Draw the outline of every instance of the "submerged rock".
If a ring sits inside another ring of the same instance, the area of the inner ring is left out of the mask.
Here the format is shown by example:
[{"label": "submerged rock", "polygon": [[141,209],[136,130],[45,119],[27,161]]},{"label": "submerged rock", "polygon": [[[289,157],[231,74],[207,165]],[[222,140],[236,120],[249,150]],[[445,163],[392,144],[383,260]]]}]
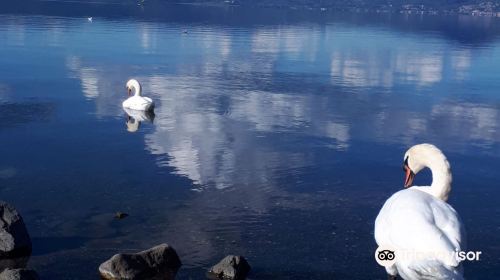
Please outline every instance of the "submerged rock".
[{"label": "submerged rock", "polygon": [[0,280],[39,280],[39,278],[37,274],[34,270],[24,269],[7,269],[0,273]]},{"label": "submerged rock", "polygon": [[228,255],[217,264],[211,268],[207,274],[208,278],[217,279],[240,280],[245,279],[247,275],[251,268],[245,258],[241,256]]},{"label": "submerged rock", "polygon": [[31,254],[32,244],[25,225],[22,218],[14,207],[5,202],[0,201],[0,258],[11,257],[17,257],[29,255]]},{"label": "submerged rock", "polygon": [[171,247],[167,244],[161,244],[150,249],[134,254],[119,254],[115,255],[110,259],[103,263],[99,267],[99,272],[104,279],[118,279],[122,280],[143,279],[170,280],[174,280],[178,270],[182,264],[174,248]]},{"label": "submerged rock", "polygon": [[129,216],[127,213],[121,212],[116,212],[115,214],[115,218],[118,219],[123,219]]}]

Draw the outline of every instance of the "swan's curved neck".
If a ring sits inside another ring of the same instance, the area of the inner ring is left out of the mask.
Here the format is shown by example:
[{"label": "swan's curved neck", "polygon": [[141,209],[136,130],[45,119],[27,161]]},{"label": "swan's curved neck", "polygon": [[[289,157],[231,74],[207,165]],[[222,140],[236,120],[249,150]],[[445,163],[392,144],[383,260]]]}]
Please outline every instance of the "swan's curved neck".
[{"label": "swan's curved neck", "polygon": [[141,85],[137,82],[133,82],[131,85],[131,86],[134,90],[134,96],[141,96]]},{"label": "swan's curved neck", "polygon": [[431,169],[433,182],[430,187],[430,194],[444,201],[447,201],[451,188],[452,177],[449,163],[445,157],[441,154],[430,158],[426,166]]}]

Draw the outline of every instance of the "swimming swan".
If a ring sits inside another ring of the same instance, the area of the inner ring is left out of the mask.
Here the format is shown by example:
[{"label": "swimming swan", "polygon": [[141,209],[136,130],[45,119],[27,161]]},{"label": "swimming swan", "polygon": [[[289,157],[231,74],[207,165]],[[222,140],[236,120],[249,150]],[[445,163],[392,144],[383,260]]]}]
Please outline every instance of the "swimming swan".
[{"label": "swimming swan", "polygon": [[[122,103],[123,108],[140,111],[146,111],[154,109],[154,104],[151,98],[141,96],[141,85],[136,79],[132,79],[127,82],[126,87],[128,92],[129,98]],[[130,96],[133,90],[135,95]]]},{"label": "swimming swan", "polygon": [[[375,238],[378,246],[392,248],[395,252],[395,262],[391,265],[385,267],[390,279],[396,279],[397,274],[404,279],[418,280],[423,279],[430,280],[463,279],[462,268],[455,252],[465,250],[465,231],[457,212],[446,202],[450,193],[452,177],[449,163],[441,151],[436,147],[430,144],[420,144],[412,147],[405,153],[404,160],[405,181],[404,185],[405,189],[395,193],[384,204],[375,221]],[[433,180],[431,186],[411,186],[415,175],[425,167],[431,168]],[[398,251],[401,257],[403,252],[408,252],[402,257],[398,258]]]}]

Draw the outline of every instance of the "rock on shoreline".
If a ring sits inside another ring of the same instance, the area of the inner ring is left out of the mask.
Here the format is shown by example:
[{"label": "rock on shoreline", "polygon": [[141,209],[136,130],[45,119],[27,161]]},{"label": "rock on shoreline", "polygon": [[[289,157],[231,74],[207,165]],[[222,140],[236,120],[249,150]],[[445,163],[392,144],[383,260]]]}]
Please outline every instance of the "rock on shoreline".
[{"label": "rock on shoreline", "polygon": [[0,258],[6,258],[26,256],[31,254],[32,247],[32,243],[22,218],[14,207],[4,201],[0,201]]},{"label": "rock on shoreline", "polygon": [[1,273],[0,274],[0,280],[39,280],[39,278],[36,272],[32,270],[26,269],[6,269]]},{"label": "rock on shoreline", "polygon": [[103,279],[115,280],[117,279],[124,280],[143,279],[174,280],[178,270],[182,264],[174,248],[171,247],[167,244],[161,244],[150,249],[134,254],[117,254],[99,266],[99,271]]},{"label": "rock on shoreline", "polygon": [[228,255],[217,264],[211,268],[207,274],[208,277],[212,279],[242,280],[246,279],[246,275],[247,275],[251,268],[245,258],[241,256]]}]

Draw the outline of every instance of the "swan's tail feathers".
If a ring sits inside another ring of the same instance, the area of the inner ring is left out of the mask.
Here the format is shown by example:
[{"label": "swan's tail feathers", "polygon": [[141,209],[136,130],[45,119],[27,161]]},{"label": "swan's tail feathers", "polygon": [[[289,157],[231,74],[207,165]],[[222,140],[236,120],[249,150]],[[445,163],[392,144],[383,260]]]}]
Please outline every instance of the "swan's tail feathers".
[{"label": "swan's tail feathers", "polygon": [[464,280],[463,273],[461,265],[457,267],[452,267],[448,266],[437,260],[426,260],[428,261],[414,262],[407,268],[412,271],[413,279],[444,280]]}]

